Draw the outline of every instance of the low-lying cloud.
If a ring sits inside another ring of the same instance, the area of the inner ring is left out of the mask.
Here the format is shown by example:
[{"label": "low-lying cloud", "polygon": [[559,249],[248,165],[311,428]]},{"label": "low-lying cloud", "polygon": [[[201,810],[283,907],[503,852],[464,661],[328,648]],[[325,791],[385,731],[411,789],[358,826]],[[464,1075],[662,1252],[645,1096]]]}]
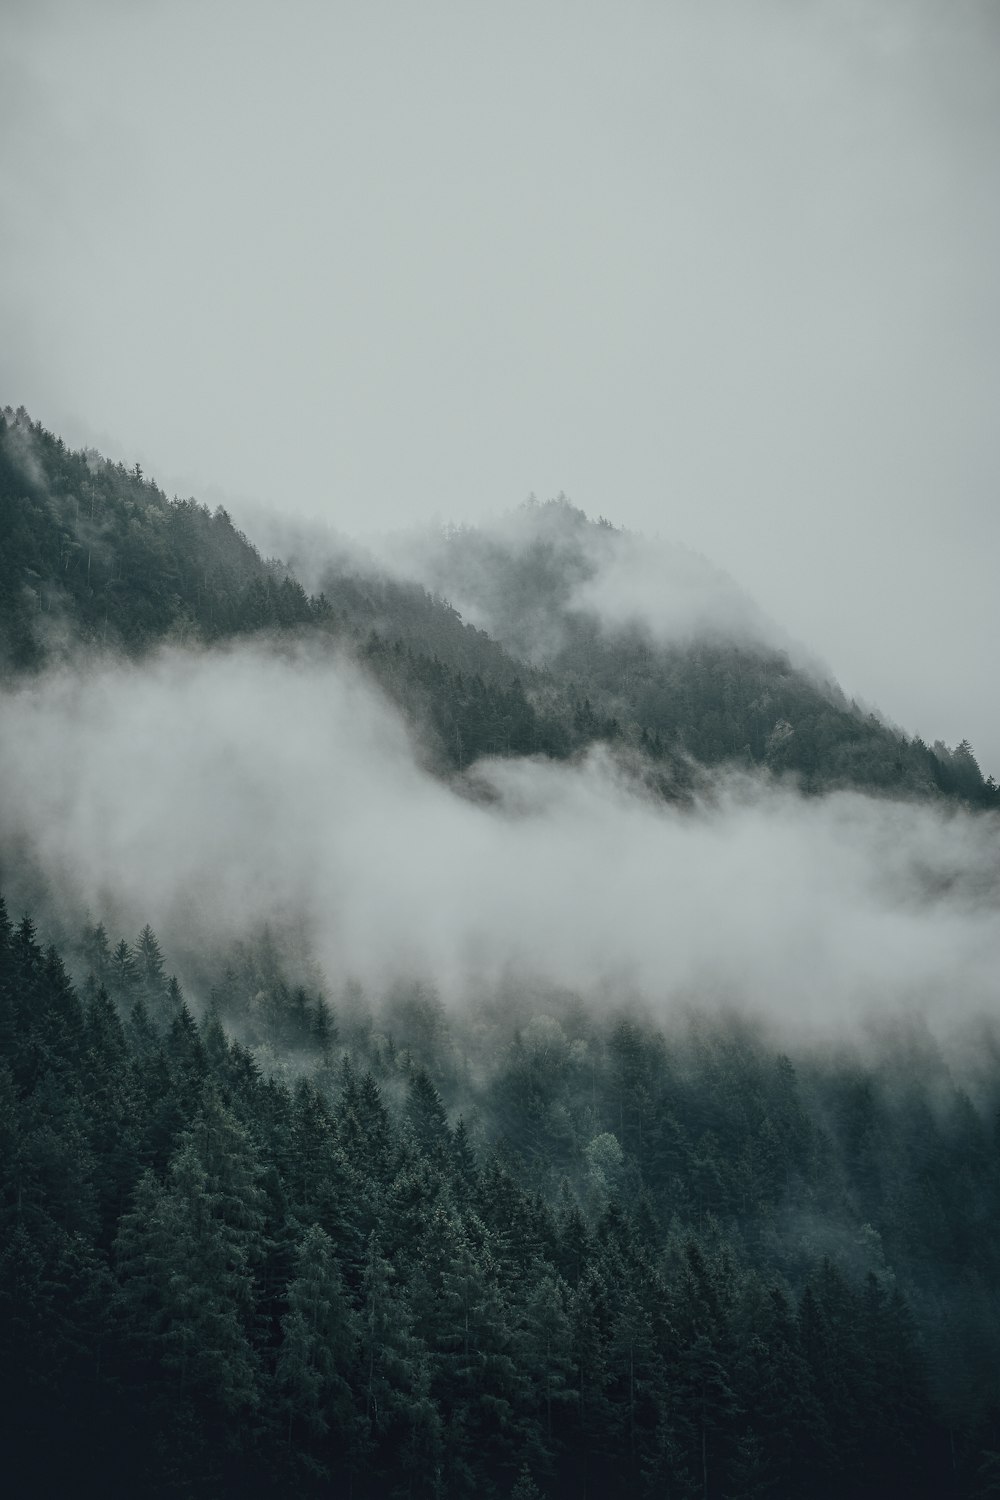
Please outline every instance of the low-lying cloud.
[{"label": "low-lying cloud", "polygon": [[382,539],[377,549],[384,566],[445,596],[469,620],[535,661],[552,660],[566,643],[566,621],[573,616],[588,616],[607,637],[634,632],[660,648],[681,645],[705,638],[796,652],[795,644],[731,577],[699,554],[660,538],[630,533],[603,522],[594,524],[562,498],[541,505],[532,502],[473,529],[449,527],[420,530]]},{"label": "low-lying cloud", "polygon": [[300,918],[331,981],[352,975],[376,990],[405,974],[431,978],[454,1003],[497,981],[523,979],[599,995],[641,996],[657,1009],[738,1004],[790,1028],[833,1033],[871,1014],[923,1013],[938,1031],[995,1005],[1000,961],[1000,828],[993,817],[845,794],[803,800],[791,787],[727,778],[695,808],[682,809],[653,800],[608,753],[598,748],[578,763],[488,761],[457,789],[428,774],[402,720],[349,662],[324,650],[274,651],[244,645],[210,653],[165,652],[151,663],[56,671],[3,697],[0,719],[3,848],[26,847],[66,910],[116,916],[120,931],[151,923],[172,957],[239,936],[263,919]]},{"label": "low-lying cloud", "polygon": [[607,631],[638,630],[648,635],[656,645],[681,644],[702,636],[785,649],[791,642],[732,579],[697,553],[660,540],[623,532],[614,532],[596,560],[593,575],[574,590],[569,607],[595,615]]},{"label": "low-lying cloud", "polygon": [[516,653],[537,663],[551,662],[568,642],[567,623],[573,617],[586,617],[606,636],[637,635],[655,647],[668,648],[706,639],[786,652],[800,665],[826,679],[830,673],[773,621],[732,577],[698,553],[657,536],[650,537],[591,522],[563,500],[544,504],[530,503],[472,527],[437,524],[355,541],[316,521],[296,520],[245,503],[240,515],[266,555],[280,556],[311,594],[326,589],[335,597],[337,577],[351,572],[416,584],[447,599],[467,622],[484,629]]}]

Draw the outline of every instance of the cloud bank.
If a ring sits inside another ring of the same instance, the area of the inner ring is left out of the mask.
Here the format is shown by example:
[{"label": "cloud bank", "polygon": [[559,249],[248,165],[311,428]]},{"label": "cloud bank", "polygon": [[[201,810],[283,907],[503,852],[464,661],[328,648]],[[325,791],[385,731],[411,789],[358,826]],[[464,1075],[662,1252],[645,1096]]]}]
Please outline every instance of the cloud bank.
[{"label": "cloud bank", "polygon": [[[552,660],[566,646],[574,619],[585,618],[607,638],[636,634],[655,647],[685,646],[698,639],[734,642],[750,648],[785,651],[800,665],[823,679],[831,675],[766,614],[736,581],[698,553],[661,538],[621,530],[603,521],[595,524],[563,498],[540,505],[533,501],[470,528],[452,525],[426,526],[367,540],[354,551],[355,566],[383,569],[396,579],[414,581],[448,599],[467,621],[488,632],[516,652],[538,663]],[[277,521],[264,529],[297,570],[309,561],[303,530]],[[323,575],[314,562],[317,555],[328,555],[333,573],[351,563],[350,547],[341,539],[314,527],[311,578]]]},{"label": "cloud bank", "polygon": [[994,818],[844,794],[805,801],[790,788],[729,779],[693,810],[652,801],[603,750],[573,765],[531,761],[481,763],[459,789],[429,776],[402,721],[346,660],[326,654],[239,648],[208,654],[165,652],[152,664],[54,673],[4,697],[0,716],[1,840],[29,851],[66,909],[114,915],[125,932],[149,920],[172,956],[245,934],[252,923],[296,916],[331,980],[353,976],[376,990],[407,974],[431,978],[454,1004],[502,980],[569,986],[592,996],[639,996],[663,1014],[691,1005],[737,1005],[801,1034],[834,1034],[870,1015],[921,1014],[940,1031],[995,1006],[1000,959],[1000,830]]}]

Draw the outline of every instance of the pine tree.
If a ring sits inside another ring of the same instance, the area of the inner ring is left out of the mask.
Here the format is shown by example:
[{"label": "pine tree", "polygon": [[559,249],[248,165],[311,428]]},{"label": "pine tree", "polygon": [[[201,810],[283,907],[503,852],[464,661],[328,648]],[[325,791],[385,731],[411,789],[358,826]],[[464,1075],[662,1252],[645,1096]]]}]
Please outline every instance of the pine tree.
[{"label": "pine tree", "polygon": [[139,998],[140,971],[133,951],[123,937],[116,946],[111,955],[108,974],[108,982],[112,992],[120,1002]]},{"label": "pine tree", "polygon": [[255,1305],[253,1270],[261,1258],[262,1193],[258,1184],[259,1169],[247,1134],[210,1088],[198,1115],[172,1155],[166,1181],[161,1184],[148,1172],[137,1186],[134,1209],[123,1216],[116,1246],[126,1328],[172,1378],[177,1396],[206,1403],[205,1410],[231,1414],[256,1402],[256,1358],[252,1345]]},{"label": "pine tree", "polygon": [[448,1125],[446,1113],[440,1096],[425,1069],[419,1068],[412,1074],[409,1084],[406,1114],[419,1150],[439,1163],[443,1163],[448,1154],[451,1141],[451,1132]]},{"label": "pine tree", "polygon": [[407,1489],[442,1471],[441,1417],[430,1395],[427,1356],[412,1331],[412,1315],[404,1289],[393,1285],[395,1277],[374,1234],[367,1246],[362,1285],[360,1355],[357,1384],[362,1401],[369,1468],[383,1490],[400,1481]]},{"label": "pine tree", "polygon": [[286,1444],[290,1450],[294,1445],[309,1472],[330,1478],[333,1467],[342,1474],[356,1467],[359,1457],[359,1439],[350,1384],[359,1332],[345,1292],[329,1236],[315,1224],[304,1233],[295,1256],[295,1277],[286,1290],[288,1311],[281,1321],[282,1339],[277,1356],[275,1380],[286,1421]]},{"label": "pine tree", "polygon": [[83,956],[91,972],[99,982],[105,982],[110,972],[111,964],[111,950],[108,934],[103,923],[99,922],[95,927],[85,929],[83,937]]},{"label": "pine tree", "polygon": [[107,1249],[114,1228],[135,1183],[139,1167],[140,1135],[137,1120],[139,1105],[125,1030],[104,985],[91,990],[86,1013],[83,1091],[87,1103],[89,1140],[95,1155],[97,1186],[102,1226],[101,1242]]},{"label": "pine tree", "polygon": [[146,923],[134,945],[133,956],[137,978],[147,999],[161,996],[165,986],[165,961],[158,942],[150,926]]},{"label": "pine tree", "polygon": [[318,1049],[322,1062],[330,1062],[338,1037],[338,1030],[332,1009],[323,996],[318,995],[313,1005],[309,1032],[313,1045]]}]

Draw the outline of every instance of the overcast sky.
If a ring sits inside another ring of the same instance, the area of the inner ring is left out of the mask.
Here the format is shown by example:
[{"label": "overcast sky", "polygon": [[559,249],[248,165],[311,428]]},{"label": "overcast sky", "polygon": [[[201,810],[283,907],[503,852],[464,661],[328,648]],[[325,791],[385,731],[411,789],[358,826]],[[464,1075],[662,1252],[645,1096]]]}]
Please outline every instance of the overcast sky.
[{"label": "overcast sky", "polygon": [[970,737],[984,770],[1000,774],[1000,588],[1000,7],[988,0],[845,0],[474,3],[263,3],[81,3],[4,0],[0,49],[0,403],[20,404],[67,439],[143,465],[171,493],[254,498],[358,532],[432,517],[470,519],[564,490],[584,510],[697,548],[736,576],[775,618],[827,660],[842,684],[929,739]]}]

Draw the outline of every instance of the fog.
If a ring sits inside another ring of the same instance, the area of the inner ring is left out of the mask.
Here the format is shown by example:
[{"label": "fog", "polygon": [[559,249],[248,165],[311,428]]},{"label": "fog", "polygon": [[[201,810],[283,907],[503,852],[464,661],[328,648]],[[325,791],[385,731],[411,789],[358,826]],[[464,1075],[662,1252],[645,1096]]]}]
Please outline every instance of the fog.
[{"label": "fog", "polygon": [[681,646],[706,638],[760,648],[788,650],[803,664],[808,654],[730,577],[706,558],[658,535],[647,536],[620,529],[602,517],[595,526],[563,498],[542,505],[533,497],[526,504],[499,517],[485,519],[477,528],[426,528],[368,541],[368,549],[400,577],[414,577],[431,591],[442,594],[470,621],[534,661],[551,660],[564,643],[568,616],[589,616],[606,636],[635,632],[657,647]]},{"label": "fog", "polygon": [[550,664],[567,642],[574,615],[591,620],[608,639],[623,635],[643,637],[652,647],[683,647],[700,640],[737,644],[747,649],[779,650],[821,682],[832,681],[832,670],[763,611],[738,582],[706,558],[662,536],[632,533],[601,518],[587,518],[563,497],[541,504],[532,496],[525,504],[467,527],[438,522],[402,530],[349,537],[321,523],[288,517],[262,507],[244,504],[235,517],[266,555],[282,558],[310,594],[325,590],[335,602],[338,577],[351,574],[415,583],[448,601],[466,622],[486,631],[513,653],[536,664]]},{"label": "fog", "polygon": [[601,749],[575,764],[487,761],[450,786],[431,776],[402,720],[345,659],[318,651],[241,648],[197,654],[168,651],[149,663],[56,671],[5,696],[0,708],[1,839],[4,848],[29,851],[65,921],[104,918],[131,937],[148,920],[176,967],[203,944],[215,951],[256,924],[299,919],[332,985],[352,975],[377,992],[401,976],[428,978],[451,1005],[467,1002],[501,981],[569,986],[603,1004],[640,998],[662,1016],[684,1007],[737,1006],[780,1023],[786,1036],[840,1035],[873,1017],[920,1016],[939,1034],[995,1006],[1000,965],[1000,845],[996,818],[844,794],[804,800],[792,788],[737,778],[710,782],[696,806],[681,810],[650,798],[630,770]]}]

